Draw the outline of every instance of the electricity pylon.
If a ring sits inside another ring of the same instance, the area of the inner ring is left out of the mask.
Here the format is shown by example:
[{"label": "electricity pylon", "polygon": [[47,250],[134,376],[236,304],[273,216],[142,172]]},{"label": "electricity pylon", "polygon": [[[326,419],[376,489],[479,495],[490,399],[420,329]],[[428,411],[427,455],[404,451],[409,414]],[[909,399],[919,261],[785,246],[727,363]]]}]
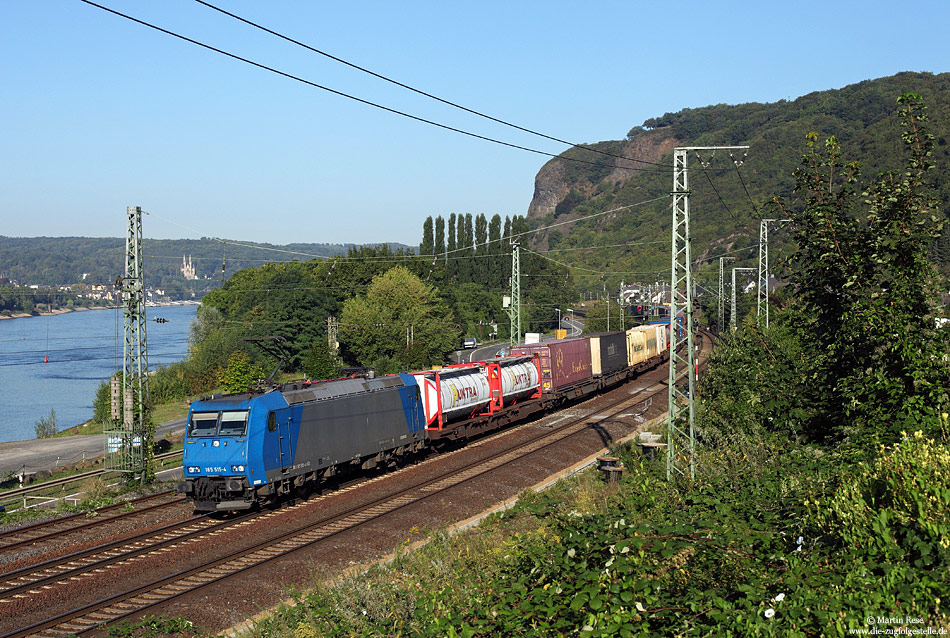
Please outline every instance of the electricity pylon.
[{"label": "electricity pylon", "polygon": [[757,317],[760,321],[764,311],[765,327],[769,327],[769,316],[768,293],[769,285],[768,281],[769,277],[768,252],[768,223],[777,223],[790,222],[790,219],[761,219],[760,225],[758,272],[757,311]]},{"label": "electricity pylon", "polygon": [[511,288],[511,295],[507,302],[507,306],[503,301],[503,305],[510,319],[510,346],[522,343],[521,320],[520,266],[520,247],[516,240],[512,244],[512,267],[510,284]]},{"label": "electricity pylon", "polygon": [[724,309],[725,305],[724,276],[724,262],[727,260],[735,260],[735,257],[721,257],[719,260],[719,281],[718,292],[719,296],[718,305],[718,330],[719,334],[722,334],[724,330]]},{"label": "electricity pylon", "polygon": [[[691,270],[691,240],[689,226],[689,198],[687,166],[687,155],[689,151],[707,151],[745,149],[749,146],[724,146],[720,147],[679,147],[674,149],[671,264],[670,325],[670,345],[667,443],[667,480],[671,479],[674,472],[685,476],[687,463],[690,478],[695,478],[695,407],[694,403],[696,374],[693,316],[693,286]],[[679,336],[677,328],[677,316],[681,310],[685,316],[682,324],[685,334]],[[678,375],[685,371],[686,384],[677,385]],[[677,348],[681,341],[686,341],[685,353],[678,352]]]},{"label": "electricity pylon", "polygon": [[105,467],[110,470],[119,471],[130,477],[138,474],[144,483],[153,479],[152,465],[154,429],[150,416],[146,328],[145,289],[143,277],[141,207],[130,205],[127,209],[127,234],[124,276],[115,283],[121,291],[124,310],[123,370],[120,383],[114,378],[112,385],[112,429],[105,431]]}]

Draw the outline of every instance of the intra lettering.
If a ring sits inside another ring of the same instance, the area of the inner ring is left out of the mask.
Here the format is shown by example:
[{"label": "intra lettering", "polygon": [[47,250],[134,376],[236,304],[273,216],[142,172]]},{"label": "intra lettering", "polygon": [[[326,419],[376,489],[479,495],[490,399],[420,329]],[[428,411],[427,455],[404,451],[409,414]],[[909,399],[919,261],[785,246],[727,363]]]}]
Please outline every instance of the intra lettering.
[{"label": "intra lettering", "polygon": [[460,388],[453,388],[453,395],[455,395],[456,400],[474,399],[478,397],[474,387],[468,386],[464,386]]}]

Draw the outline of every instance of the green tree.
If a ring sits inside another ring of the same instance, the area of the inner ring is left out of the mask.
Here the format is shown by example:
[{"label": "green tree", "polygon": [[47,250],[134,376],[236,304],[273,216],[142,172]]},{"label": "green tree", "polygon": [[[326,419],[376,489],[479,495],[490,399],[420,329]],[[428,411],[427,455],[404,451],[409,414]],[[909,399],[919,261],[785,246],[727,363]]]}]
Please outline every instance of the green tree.
[{"label": "green tree", "polygon": [[474,249],[473,254],[475,258],[473,261],[473,281],[481,285],[486,286],[490,284],[490,265],[487,257],[493,248],[487,245],[488,239],[488,221],[484,214],[480,214],[475,218],[474,235]]},{"label": "green tree", "polygon": [[226,392],[233,393],[243,392],[259,380],[266,377],[266,373],[261,365],[252,363],[251,359],[246,353],[238,351],[231,355],[226,366],[221,372],[218,379],[219,383]]},{"label": "green tree", "polygon": [[449,283],[455,281],[458,267],[457,238],[457,232],[456,228],[457,220],[457,215],[453,212],[449,217],[447,231],[447,250],[446,273],[446,279]]},{"label": "green tree", "polygon": [[487,260],[488,276],[488,287],[495,289],[501,289],[506,278],[502,272],[502,260],[500,254],[503,248],[501,240],[502,224],[500,215],[496,214],[491,218],[488,227],[488,245],[485,252],[489,255]]},{"label": "green tree", "polygon": [[928,249],[942,230],[926,180],[932,168],[930,137],[925,130],[926,112],[919,96],[905,93],[897,100],[908,159],[904,171],[884,173],[859,195],[857,163],[843,163],[837,139],[829,137],[821,154],[815,133],[809,134],[806,154],[796,175],[806,205],[799,211],[792,210],[793,229],[799,248],[792,259],[790,279],[799,292],[801,337],[814,355],[810,372],[813,413],[807,430],[815,437],[843,436],[895,440],[903,430],[939,431],[939,415],[948,403],[947,332],[936,327],[935,272],[927,260]]},{"label": "green tree", "polygon": [[305,352],[302,361],[302,369],[308,379],[317,380],[335,378],[339,376],[340,363],[337,357],[330,349],[325,341],[319,341],[311,345]]},{"label": "green tree", "polygon": [[419,255],[429,255],[433,254],[434,246],[434,237],[433,220],[432,216],[428,216],[424,222],[423,229],[423,238],[419,248]]},{"label": "green tree", "polygon": [[360,365],[376,367],[380,372],[393,372],[406,369],[419,369],[444,362],[446,354],[454,349],[460,338],[460,331],[451,314],[434,290],[402,265],[374,278],[365,295],[346,300],[341,314],[340,331],[341,343]]}]

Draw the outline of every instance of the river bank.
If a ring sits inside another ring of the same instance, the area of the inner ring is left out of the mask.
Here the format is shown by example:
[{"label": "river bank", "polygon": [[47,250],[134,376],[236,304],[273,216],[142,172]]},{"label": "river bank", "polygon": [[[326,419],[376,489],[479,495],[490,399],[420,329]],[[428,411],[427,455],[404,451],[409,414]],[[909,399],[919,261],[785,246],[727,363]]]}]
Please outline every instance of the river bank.
[{"label": "river bank", "polygon": [[[18,313],[7,315],[0,315],[0,320],[37,317],[52,316],[60,315],[69,313],[96,310],[115,310],[121,306],[110,305],[110,306],[79,307],[71,308],[59,308],[48,311],[29,313]],[[200,305],[201,302],[197,300],[184,300],[176,302],[168,302],[152,304],[147,305],[147,308],[159,307]]]}]

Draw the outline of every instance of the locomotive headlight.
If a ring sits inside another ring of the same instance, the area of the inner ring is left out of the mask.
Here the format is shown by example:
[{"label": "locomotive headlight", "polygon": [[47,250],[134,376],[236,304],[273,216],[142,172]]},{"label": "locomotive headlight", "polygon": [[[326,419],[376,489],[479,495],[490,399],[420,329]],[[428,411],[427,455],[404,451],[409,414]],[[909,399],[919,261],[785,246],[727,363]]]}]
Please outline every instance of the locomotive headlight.
[{"label": "locomotive headlight", "polygon": [[231,468],[232,472],[244,472],[245,470],[245,466],[243,465],[232,465]]}]

